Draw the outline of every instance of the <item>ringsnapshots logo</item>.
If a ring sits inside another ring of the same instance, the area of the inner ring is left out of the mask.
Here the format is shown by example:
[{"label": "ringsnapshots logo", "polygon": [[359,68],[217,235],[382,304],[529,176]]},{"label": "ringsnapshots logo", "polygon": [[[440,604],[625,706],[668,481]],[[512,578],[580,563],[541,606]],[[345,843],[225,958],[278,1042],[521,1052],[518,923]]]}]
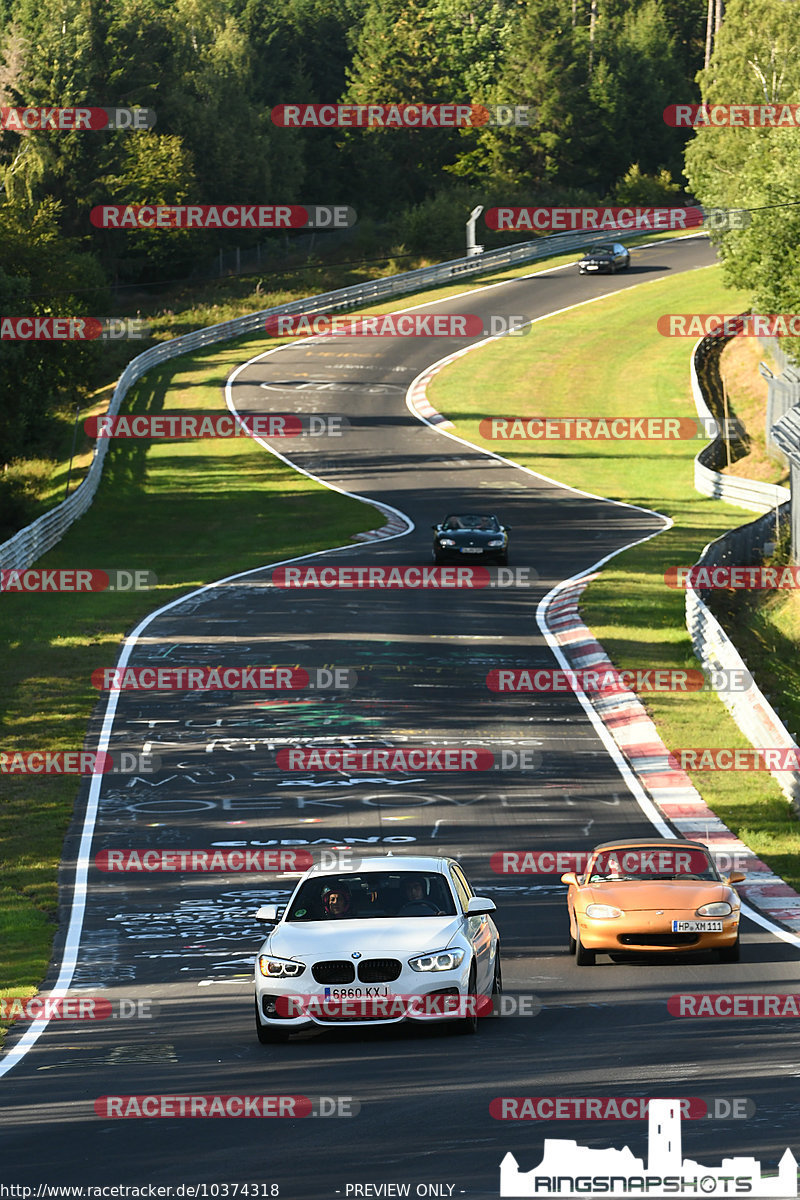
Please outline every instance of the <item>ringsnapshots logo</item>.
[{"label": "ringsnapshots logo", "polygon": [[122,340],[140,340],[150,335],[150,327],[139,318],[60,317],[56,318],[2,316],[0,320],[0,340],[27,341],[87,341],[116,342]]},{"label": "ringsnapshots logo", "polygon": [[81,750],[67,751],[33,751],[7,750],[0,752],[0,774],[9,775],[136,775],[153,774],[160,770],[161,761],[158,755],[127,751],[97,752]]},{"label": "ringsnapshots logo", "polygon": [[777,567],[763,566],[725,565],[705,566],[697,564],[690,567],[668,567],[664,574],[664,583],[672,589],[717,590],[794,590],[800,587],[800,566],[785,565]]},{"label": "ringsnapshots logo", "polygon": [[285,748],[276,752],[276,763],[279,768],[289,771],[315,771],[341,773],[376,772],[409,772],[467,771],[480,772],[512,770],[536,771],[542,763],[539,751],[503,749],[498,751],[481,746],[463,747],[432,746],[422,747],[399,746],[395,747],[353,748],[332,746]]},{"label": "ringsnapshots logo", "polygon": [[609,662],[607,666],[570,670],[548,668],[538,669],[493,669],[486,675],[486,685],[489,690],[499,693],[562,693],[578,691],[608,695],[631,692],[636,694],[646,692],[683,693],[704,691],[743,692],[753,687],[753,678],[746,669],[717,670],[657,668],[616,669]]},{"label": "ringsnapshots logo", "polygon": [[648,1102],[648,1161],[635,1157],[627,1146],[621,1150],[580,1146],[573,1140],[546,1139],[541,1162],[531,1170],[521,1171],[516,1157],[509,1151],[500,1163],[500,1197],[544,1197],[575,1198],[601,1194],[611,1200],[632,1196],[660,1198],[679,1196],[743,1196],[776,1199],[797,1196],[797,1160],[788,1148],[781,1157],[776,1175],[765,1175],[758,1160],[751,1156],[723,1158],[720,1167],[707,1167],[683,1157],[681,1124],[682,1112],[680,1098],[653,1098]]},{"label": "ringsnapshots logo", "polygon": [[717,314],[685,313],[681,314],[662,314],[657,321],[657,330],[662,336],[699,338],[704,337],[717,337],[721,338],[744,337],[764,338],[773,337],[800,337],[800,314]]},{"label": "ringsnapshots logo", "polygon": [[[488,440],[577,441],[665,441],[708,440],[720,435],[722,425],[712,418],[638,417],[495,417],[482,419],[479,425],[479,435]],[[727,437],[740,436],[744,427],[736,420],[730,419],[723,423]]]},{"label": "ringsnapshots logo", "polygon": [[532,568],[438,566],[424,567],[336,566],[320,567],[290,567],[276,568],[271,575],[271,583],[280,589],[349,590],[404,590],[497,589],[531,587],[538,583],[539,574]]},{"label": "ringsnapshots logo", "polygon": [[482,104],[474,103],[403,104],[374,102],[367,104],[298,103],[276,105],[271,112],[271,119],[276,126],[287,128],[398,128],[411,129],[529,126],[536,120],[536,110],[527,105]]},{"label": "ringsnapshots logo", "polygon": [[102,205],[91,208],[90,220],[93,227],[105,229],[203,229],[271,229],[282,230],[303,229],[328,230],[350,228],[357,220],[355,210],[348,206],[336,205],[203,205],[131,204],[125,205]]},{"label": "ringsnapshots logo", "polygon": [[337,314],[286,314],[267,317],[265,324],[266,332],[272,336],[355,337],[424,337],[480,338],[506,336],[524,336],[530,332],[530,319],[522,314],[492,314],[485,318],[471,314],[387,313],[378,315],[352,316]]},{"label": "ringsnapshots logo", "polygon": [[99,668],[92,672],[91,685],[100,691],[296,691],[301,690],[346,691],[356,687],[358,674],[350,668],[232,667],[185,667]]},{"label": "ringsnapshots logo", "polygon": [[152,590],[157,584],[157,577],[153,571],[136,569],[30,569],[2,568],[0,572],[0,593],[65,593],[128,592]]},{"label": "ringsnapshots logo", "polygon": [[494,207],[487,210],[485,216],[487,229],[498,231],[556,231],[651,231],[680,230],[700,227],[703,222],[703,211],[699,208],[609,207],[563,208],[541,207]]},{"label": "ringsnapshots logo", "polygon": [[41,106],[37,107],[0,107],[0,129],[23,133],[46,131],[71,132],[76,131],[97,131],[123,129],[141,131],[153,128],[157,119],[155,110],[146,108],[66,107]]},{"label": "ringsnapshots logo", "polygon": [[663,109],[663,118],[666,124],[675,128],[727,128],[731,127],[750,128],[797,128],[800,123],[800,104],[672,104]]},{"label": "ringsnapshots logo", "polygon": [[163,413],[152,415],[104,415],[88,417],[84,422],[84,431],[91,438],[176,439],[233,438],[241,437],[269,439],[315,437],[343,437],[351,422],[344,415],[332,414],[296,414],[254,413],[233,414],[226,412],[197,412]]}]

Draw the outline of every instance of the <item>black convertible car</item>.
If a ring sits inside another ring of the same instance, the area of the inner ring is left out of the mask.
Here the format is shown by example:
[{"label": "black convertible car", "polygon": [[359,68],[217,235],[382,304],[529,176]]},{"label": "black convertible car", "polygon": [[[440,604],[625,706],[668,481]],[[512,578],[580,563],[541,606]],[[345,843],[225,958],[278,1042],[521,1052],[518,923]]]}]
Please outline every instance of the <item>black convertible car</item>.
[{"label": "black convertible car", "polygon": [[474,560],[479,562],[491,560],[504,565],[508,560],[508,532],[510,527],[501,525],[497,517],[491,514],[452,514],[447,516],[441,524],[434,526],[433,555],[435,563],[443,563],[449,560]]},{"label": "black convertible car", "polygon": [[630,254],[626,247],[619,243],[598,245],[589,250],[579,262],[579,273],[611,273],[628,268],[630,264]]}]

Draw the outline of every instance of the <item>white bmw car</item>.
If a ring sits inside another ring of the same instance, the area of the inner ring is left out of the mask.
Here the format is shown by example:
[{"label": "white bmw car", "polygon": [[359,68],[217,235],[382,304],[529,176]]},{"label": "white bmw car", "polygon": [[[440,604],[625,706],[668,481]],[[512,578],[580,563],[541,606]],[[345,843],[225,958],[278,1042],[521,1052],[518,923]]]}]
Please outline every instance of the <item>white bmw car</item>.
[{"label": "white bmw car", "polygon": [[490,914],[496,910],[493,900],[475,895],[459,864],[451,858],[391,856],[363,858],[334,871],[317,866],[304,873],[286,906],[266,905],[257,910],[256,919],[273,926],[255,960],[255,1023],[260,1043],[286,1041],[292,1032],[316,1027],[394,1024],[404,1021],[446,1022],[466,1033],[477,1032],[478,1017],[491,1014],[502,985],[498,932]]}]

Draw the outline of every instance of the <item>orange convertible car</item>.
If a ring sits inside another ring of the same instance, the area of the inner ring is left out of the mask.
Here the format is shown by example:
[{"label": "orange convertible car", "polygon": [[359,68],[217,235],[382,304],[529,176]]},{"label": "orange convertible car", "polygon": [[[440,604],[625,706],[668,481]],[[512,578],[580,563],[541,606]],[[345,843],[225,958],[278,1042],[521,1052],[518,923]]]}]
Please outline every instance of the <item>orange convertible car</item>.
[{"label": "orange convertible car", "polygon": [[635,951],[665,953],[716,950],[722,962],[738,962],[740,901],[732,885],[746,878],[740,871],[722,877],[704,844],[687,841],[654,840],[608,842],[591,851],[584,876],[572,872],[562,875],[562,882],[568,884],[569,946],[579,966],[594,965],[596,954]]}]

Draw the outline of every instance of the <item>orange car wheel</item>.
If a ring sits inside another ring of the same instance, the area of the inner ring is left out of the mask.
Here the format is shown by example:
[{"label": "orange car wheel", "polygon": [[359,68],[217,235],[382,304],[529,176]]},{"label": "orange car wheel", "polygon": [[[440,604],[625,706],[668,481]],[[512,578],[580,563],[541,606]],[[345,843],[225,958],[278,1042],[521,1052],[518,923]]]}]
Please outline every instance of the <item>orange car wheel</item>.
[{"label": "orange car wheel", "polygon": [[584,966],[595,965],[596,957],[596,952],[585,948],[582,943],[580,937],[580,931],[578,928],[576,943],[576,963],[580,966]]},{"label": "orange car wheel", "polygon": [[740,940],[737,933],[737,938],[734,944],[730,946],[721,948],[718,951],[719,960],[723,963],[735,963],[740,961]]}]

